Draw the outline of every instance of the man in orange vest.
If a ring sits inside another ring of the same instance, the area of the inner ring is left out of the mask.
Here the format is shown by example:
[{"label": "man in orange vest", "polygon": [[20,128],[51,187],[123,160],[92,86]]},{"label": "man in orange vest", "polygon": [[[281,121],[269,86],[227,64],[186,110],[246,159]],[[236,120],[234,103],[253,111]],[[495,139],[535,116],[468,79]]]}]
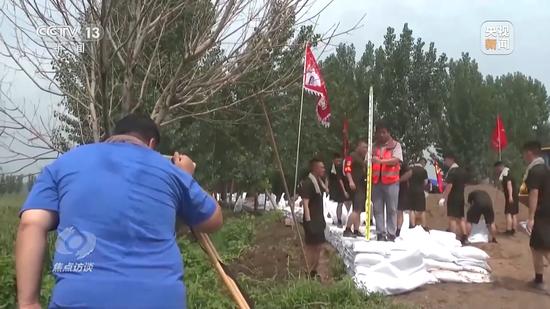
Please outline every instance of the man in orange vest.
[{"label": "man in orange vest", "polygon": [[375,139],[372,161],[372,179],[373,187],[372,196],[373,210],[376,226],[377,240],[388,241],[392,241],[396,238],[397,222],[397,210],[399,193],[400,165],[403,160],[403,154],[401,144],[394,140],[390,133],[389,127],[385,121],[380,121],[376,124]]}]

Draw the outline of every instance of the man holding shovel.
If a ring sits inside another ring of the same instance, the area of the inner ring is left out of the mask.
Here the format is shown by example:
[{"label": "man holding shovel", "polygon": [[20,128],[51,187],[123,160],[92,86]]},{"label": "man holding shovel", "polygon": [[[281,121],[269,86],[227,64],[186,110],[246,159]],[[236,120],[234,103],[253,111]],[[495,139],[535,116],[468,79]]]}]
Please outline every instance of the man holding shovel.
[{"label": "man holding shovel", "polygon": [[49,308],[186,308],[186,300],[182,259],[175,237],[176,215],[197,232],[213,232],[222,226],[222,212],[215,201],[192,177],[195,165],[189,157],[175,153],[171,162],[154,150],[161,140],[158,128],[150,118],[130,114],[117,123],[112,137],[105,142],[80,146],[65,154],[44,169],[34,185],[20,212],[21,219],[16,244],[16,270],[19,307],[23,309],[40,308],[39,295],[43,261],[47,247],[47,233],[56,228],[58,234],[52,271],[56,280]]}]

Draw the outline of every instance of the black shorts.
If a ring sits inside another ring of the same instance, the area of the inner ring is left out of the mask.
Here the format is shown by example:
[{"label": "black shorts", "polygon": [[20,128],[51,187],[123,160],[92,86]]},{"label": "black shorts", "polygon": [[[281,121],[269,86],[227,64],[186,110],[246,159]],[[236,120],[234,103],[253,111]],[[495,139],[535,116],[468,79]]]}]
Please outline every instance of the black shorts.
[{"label": "black shorts", "polygon": [[515,202],[510,204],[508,201],[506,201],[505,206],[505,214],[517,215],[519,212],[519,205],[518,201],[513,201]]},{"label": "black shorts", "polygon": [[366,188],[364,188],[358,187],[357,190],[352,193],[350,197],[353,203],[353,211],[356,212],[360,213],[365,211],[366,199]]},{"label": "black shorts", "polygon": [[483,215],[486,224],[490,224],[494,223],[495,216],[492,207],[485,205],[480,206],[476,205],[472,205],[469,209],[467,213],[467,222],[472,223],[478,224],[481,217]]},{"label": "black shorts", "polygon": [[464,218],[465,211],[464,208],[464,202],[460,203],[461,202],[453,201],[454,202],[449,201],[447,204],[447,215],[448,217],[459,218]]},{"label": "black shorts", "polygon": [[406,198],[408,197],[401,195],[403,196],[399,196],[398,203],[398,207],[396,208],[400,211],[403,211],[410,210],[410,205],[409,198]]},{"label": "black shorts", "polygon": [[530,239],[530,247],[537,250],[550,250],[550,218],[546,217],[536,217],[535,215],[535,219],[533,228]]},{"label": "black shorts", "polygon": [[324,221],[316,220],[306,222],[305,220],[303,223],[304,232],[305,236],[305,243],[308,245],[314,245],[321,244],[325,242],[325,234],[324,232],[326,224]]},{"label": "black shorts", "polygon": [[409,210],[420,212],[421,212],[425,211],[426,207],[426,197],[424,191],[420,191],[422,192],[410,192],[408,200],[409,206]]}]

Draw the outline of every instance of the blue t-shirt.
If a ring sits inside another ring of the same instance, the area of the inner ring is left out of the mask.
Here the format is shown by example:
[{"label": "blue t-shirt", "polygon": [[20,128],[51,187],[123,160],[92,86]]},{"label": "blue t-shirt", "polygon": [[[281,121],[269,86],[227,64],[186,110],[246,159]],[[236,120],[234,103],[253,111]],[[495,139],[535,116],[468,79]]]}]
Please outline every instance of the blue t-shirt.
[{"label": "blue t-shirt", "polygon": [[21,211],[32,209],[43,209],[56,212],[59,216],[58,233],[52,270],[56,280],[49,308],[186,308],[182,258],[175,238],[176,214],[190,227],[202,223],[214,214],[217,204],[190,175],[181,170],[158,153],[145,147],[126,143],[99,143],[78,147],[65,154],[43,170],[34,185]]}]

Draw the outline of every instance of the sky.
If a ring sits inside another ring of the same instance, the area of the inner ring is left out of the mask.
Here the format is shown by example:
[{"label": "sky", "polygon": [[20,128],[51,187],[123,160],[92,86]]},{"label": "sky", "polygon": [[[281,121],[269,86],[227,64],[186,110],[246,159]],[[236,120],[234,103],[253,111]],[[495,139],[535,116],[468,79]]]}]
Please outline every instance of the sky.
[{"label": "sky", "polygon": [[[488,0],[334,0],[330,6],[319,15],[316,31],[322,33],[339,23],[339,30],[350,29],[365,15],[360,28],[351,33],[337,37],[330,43],[354,43],[359,58],[367,42],[371,41],[377,46],[381,45],[388,26],[396,29],[396,33],[400,33],[405,23],[409,24],[415,38],[420,37],[427,43],[434,42],[439,54],[445,52],[449,58],[459,58],[462,52],[467,52],[478,62],[480,71],[484,74],[499,75],[518,71],[542,81],[546,88],[550,87],[550,35],[546,32],[550,27],[550,0],[528,0],[518,1]],[[0,56],[0,78],[4,90],[9,89],[12,100],[19,105],[25,105],[25,109],[36,108],[47,118],[51,115],[52,108],[60,99],[41,92],[23,73],[9,69],[14,65],[10,60]],[[514,36],[514,49],[511,55],[485,55],[481,50],[481,24],[489,20],[506,20],[512,23]],[[317,0],[310,12],[316,12],[327,4],[329,0]],[[11,29],[0,21],[0,34],[9,35]],[[334,47],[328,46],[324,55],[334,51]],[[39,169],[41,164],[25,171],[33,172]],[[13,166],[0,166],[5,172]],[[0,149],[0,156],[6,154]],[[1,5],[6,0],[0,0]]]},{"label": "sky", "polygon": [[[356,0],[335,0],[330,7],[321,14],[318,24],[319,32],[339,23],[339,30],[350,29],[362,16],[366,15],[361,28],[348,35],[336,38],[332,43],[354,43],[359,57],[363,53],[366,43],[371,40],[377,48],[382,42],[388,27],[393,27],[397,34],[401,33],[404,23],[408,24],[415,38],[421,37],[425,42],[434,42],[439,53],[444,52],[450,58],[459,58],[462,52],[467,52],[478,62],[480,71],[484,74],[499,75],[518,71],[538,79],[548,88],[550,87],[550,33],[550,0],[502,1],[498,0]],[[481,50],[481,25],[487,20],[507,20],[513,24],[515,47],[511,55],[485,55]],[[315,6],[319,8],[328,1],[319,1]],[[332,50],[327,49],[326,53]]]}]

